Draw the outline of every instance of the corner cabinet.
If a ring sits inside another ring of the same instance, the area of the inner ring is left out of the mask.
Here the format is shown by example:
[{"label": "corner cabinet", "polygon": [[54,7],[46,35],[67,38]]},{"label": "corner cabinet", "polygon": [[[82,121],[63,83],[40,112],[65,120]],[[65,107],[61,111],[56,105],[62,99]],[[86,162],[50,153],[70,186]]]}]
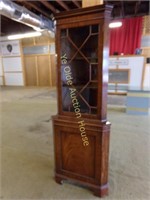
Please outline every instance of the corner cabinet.
[{"label": "corner cabinet", "polygon": [[79,9],[61,13],[55,15],[56,23],[56,42],[57,64],[57,80],[58,102],[58,114],[53,117],[54,140],[55,156],[55,178],[56,182],[60,183],[64,180],[72,181],[81,185],[86,186],[93,191],[96,196],[105,196],[108,192],[108,168],[109,146],[109,142],[110,124],[107,120],[107,96],[108,74],[108,58],[109,54],[108,41],[109,36],[108,25],[110,18],[112,6],[101,5],[103,6],[97,6]]}]

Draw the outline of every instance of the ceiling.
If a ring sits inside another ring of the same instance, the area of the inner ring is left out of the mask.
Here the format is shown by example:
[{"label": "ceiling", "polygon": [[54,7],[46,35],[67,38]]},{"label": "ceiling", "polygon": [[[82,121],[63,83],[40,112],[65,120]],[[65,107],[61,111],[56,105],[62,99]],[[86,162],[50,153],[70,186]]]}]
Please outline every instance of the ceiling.
[{"label": "ceiling", "polygon": [[[82,1],[74,0],[67,1],[55,0],[48,1],[44,0],[33,1],[21,0],[16,0],[12,2],[25,7],[29,10],[38,15],[41,16],[51,19],[54,14],[56,13],[70,10],[80,8],[82,7]],[[112,1],[104,0],[105,5],[106,4],[113,4],[114,6],[112,13],[112,19],[122,18],[129,17],[141,16],[149,14],[149,1],[144,1],[140,0],[136,1],[125,1],[121,0],[117,1]],[[26,32],[33,30],[33,29],[25,25],[18,22],[12,20],[4,16],[1,16],[1,36],[5,36],[10,34]]]}]

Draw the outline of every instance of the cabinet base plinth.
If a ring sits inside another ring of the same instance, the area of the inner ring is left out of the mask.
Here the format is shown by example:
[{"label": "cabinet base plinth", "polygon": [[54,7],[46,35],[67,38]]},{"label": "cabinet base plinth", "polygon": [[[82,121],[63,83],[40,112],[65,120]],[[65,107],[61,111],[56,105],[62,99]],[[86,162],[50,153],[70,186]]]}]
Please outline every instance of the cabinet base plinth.
[{"label": "cabinet base plinth", "polygon": [[61,184],[59,185],[63,184],[63,180],[65,180],[61,177],[57,176],[55,176],[55,179],[56,183]]},{"label": "cabinet base plinth", "polygon": [[94,189],[93,190],[94,195],[99,197],[103,197],[107,195],[108,195],[108,184],[105,185]]},{"label": "cabinet base plinth", "polygon": [[55,174],[55,179],[56,183],[61,184],[63,184],[64,181],[66,181],[70,182],[74,184],[76,184],[80,186],[84,186],[91,191],[92,191],[95,196],[99,197],[103,197],[107,195],[108,195],[108,184],[106,184],[102,186],[97,186],[80,181],[71,179],[70,179],[67,177],[57,174],[56,176]]}]

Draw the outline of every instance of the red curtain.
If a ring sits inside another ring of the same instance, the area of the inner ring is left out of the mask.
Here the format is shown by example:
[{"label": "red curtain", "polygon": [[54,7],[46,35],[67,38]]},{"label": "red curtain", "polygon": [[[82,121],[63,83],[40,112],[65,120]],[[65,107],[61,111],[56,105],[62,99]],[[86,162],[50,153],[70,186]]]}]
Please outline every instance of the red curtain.
[{"label": "red curtain", "polygon": [[142,17],[137,17],[133,18],[125,19],[120,20],[122,21],[122,26],[117,28],[110,29],[110,55],[112,55],[115,53],[113,52],[118,52],[118,54],[124,53],[126,55],[130,54],[134,54],[135,50],[135,49],[140,47],[142,31]]}]

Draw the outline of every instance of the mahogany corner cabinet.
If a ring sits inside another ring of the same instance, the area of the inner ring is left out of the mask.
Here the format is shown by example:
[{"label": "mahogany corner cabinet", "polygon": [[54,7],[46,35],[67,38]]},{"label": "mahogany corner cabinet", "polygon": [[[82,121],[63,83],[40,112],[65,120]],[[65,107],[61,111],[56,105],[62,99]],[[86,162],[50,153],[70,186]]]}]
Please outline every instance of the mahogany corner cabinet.
[{"label": "mahogany corner cabinet", "polygon": [[108,74],[108,65],[109,49],[108,45],[109,39],[109,30],[108,26],[110,19],[112,8],[112,6],[106,5],[100,5],[91,7],[78,9],[55,14],[56,26],[56,42],[57,64],[57,83],[58,105],[58,114],[53,117],[54,144],[55,156],[55,179],[57,183],[62,183],[63,180],[67,180],[83,186],[85,186],[93,191],[95,195],[101,197],[108,194],[108,171],[109,149],[109,144],[110,124],[107,120],[107,96]]}]

